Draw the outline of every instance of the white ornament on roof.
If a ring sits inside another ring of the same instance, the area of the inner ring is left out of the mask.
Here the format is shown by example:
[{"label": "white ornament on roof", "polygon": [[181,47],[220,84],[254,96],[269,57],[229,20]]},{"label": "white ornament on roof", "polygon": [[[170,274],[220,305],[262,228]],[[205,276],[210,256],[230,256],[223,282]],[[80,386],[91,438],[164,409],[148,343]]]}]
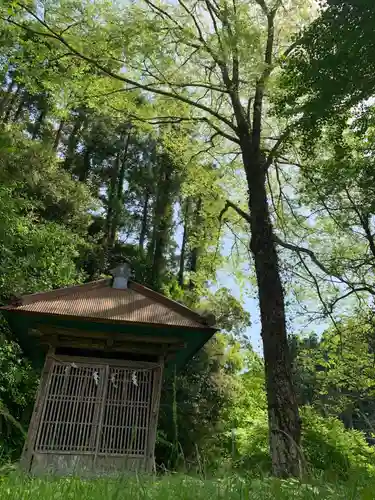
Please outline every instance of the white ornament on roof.
[{"label": "white ornament on roof", "polygon": [[118,266],[112,270],[110,272],[114,279],[113,282],[112,287],[115,288],[122,289],[126,289],[128,288],[128,284],[129,278],[130,278],[132,273],[130,265],[128,263],[124,262],[124,263]]}]

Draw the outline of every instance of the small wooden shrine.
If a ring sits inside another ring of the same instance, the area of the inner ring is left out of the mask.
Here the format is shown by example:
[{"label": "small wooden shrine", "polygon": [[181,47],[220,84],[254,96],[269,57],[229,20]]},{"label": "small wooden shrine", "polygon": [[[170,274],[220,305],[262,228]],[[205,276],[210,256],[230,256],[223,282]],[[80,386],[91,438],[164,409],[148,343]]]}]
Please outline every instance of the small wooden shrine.
[{"label": "small wooden shrine", "polygon": [[113,270],[113,278],[47,292],[23,296],[15,303],[1,308],[11,328],[16,335],[26,355],[37,365],[44,367],[22,458],[23,468],[34,474],[44,473],[89,475],[125,471],[152,471],[154,466],[154,452],[163,370],[168,374],[180,367],[210,339],[216,330],[205,318],[185,307],[129,279],[129,267],[125,264]]}]

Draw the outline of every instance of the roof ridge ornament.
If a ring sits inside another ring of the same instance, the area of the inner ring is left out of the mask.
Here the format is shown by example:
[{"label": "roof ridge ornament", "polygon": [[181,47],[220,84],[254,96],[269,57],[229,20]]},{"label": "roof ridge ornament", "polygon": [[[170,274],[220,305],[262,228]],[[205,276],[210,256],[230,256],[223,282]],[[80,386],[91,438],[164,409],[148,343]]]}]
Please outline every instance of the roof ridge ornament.
[{"label": "roof ridge ornament", "polygon": [[129,280],[132,274],[132,270],[128,262],[124,262],[110,271],[110,273],[113,277],[112,288],[121,289],[127,289]]}]

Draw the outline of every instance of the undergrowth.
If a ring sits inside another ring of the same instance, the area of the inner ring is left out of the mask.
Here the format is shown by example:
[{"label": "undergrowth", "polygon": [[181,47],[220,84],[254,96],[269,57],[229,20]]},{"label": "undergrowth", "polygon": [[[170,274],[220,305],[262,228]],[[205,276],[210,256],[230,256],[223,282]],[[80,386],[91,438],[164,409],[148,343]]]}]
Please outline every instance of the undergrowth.
[{"label": "undergrowth", "polygon": [[0,478],[0,500],[135,500],[225,500],[315,500],[319,499],[330,500],[373,500],[375,496],[375,479],[356,478],[348,482],[329,483],[322,479],[302,483],[296,480],[287,480],[283,481],[269,478],[257,479],[249,479],[237,477],[231,477],[212,479],[201,479],[177,474],[167,475],[159,478],[143,477],[126,477],[85,480],[76,478],[31,478],[14,473]]}]

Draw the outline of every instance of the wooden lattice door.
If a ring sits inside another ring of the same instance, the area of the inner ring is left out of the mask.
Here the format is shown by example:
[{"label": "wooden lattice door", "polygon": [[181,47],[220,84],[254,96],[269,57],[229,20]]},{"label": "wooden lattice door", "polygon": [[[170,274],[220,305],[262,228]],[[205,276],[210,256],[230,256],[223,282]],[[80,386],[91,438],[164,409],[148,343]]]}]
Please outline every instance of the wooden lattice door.
[{"label": "wooden lattice door", "polygon": [[[156,426],[155,413],[157,409],[160,384],[160,366],[117,366],[111,363],[100,363],[69,361],[52,359],[44,390],[43,400],[37,413],[38,424],[33,447],[33,468],[48,468],[63,472],[70,472],[73,466],[77,473],[84,469],[111,469],[127,468],[148,469],[152,459]],[[124,461],[128,460],[128,467]]]},{"label": "wooden lattice door", "polygon": [[99,453],[133,456],[141,456],[147,453],[148,436],[149,432],[153,373],[150,369],[134,371],[128,368],[110,368],[106,382],[106,393],[103,399],[104,413],[101,427],[102,431],[99,441]]},{"label": "wooden lattice door", "polygon": [[63,363],[54,361],[52,365],[36,441],[35,452],[45,452],[94,453],[96,448],[96,435],[98,431],[98,416],[103,400],[103,391],[105,372],[105,367],[70,363]]}]

